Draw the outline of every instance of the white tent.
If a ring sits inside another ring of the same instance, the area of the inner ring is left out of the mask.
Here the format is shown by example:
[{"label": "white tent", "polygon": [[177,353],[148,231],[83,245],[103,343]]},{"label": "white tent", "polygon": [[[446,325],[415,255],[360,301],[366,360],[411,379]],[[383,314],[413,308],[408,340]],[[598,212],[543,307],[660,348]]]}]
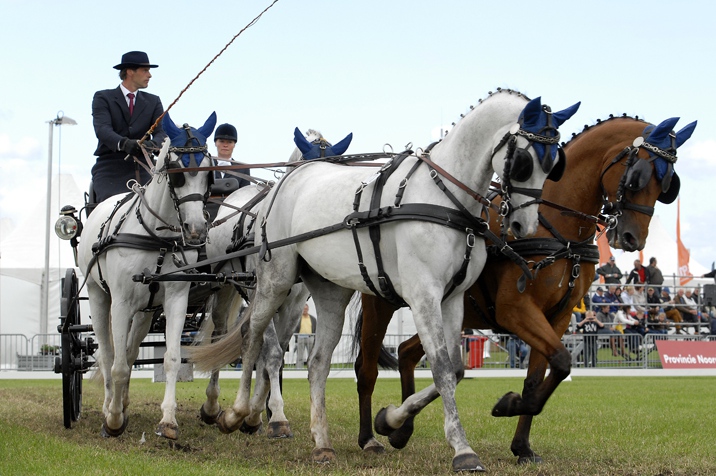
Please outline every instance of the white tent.
[{"label": "white tent", "polygon": [[[673,278],[674,275],[678,276],[678,259],[675,224],[673,226],[673,234],[668,232],[661,221],[659,216],[654,216],[651,221],[646,245],[643,251],[644,265],[648,265],[650,257],[656,257],[658,266],[665,278],[665,285],[672,286],[678,283],[678,278]],[[626,253],[619,250],[611,250],[616,259],[617,265],[624,275],[624,281],[634,266],[634,260],[639,259],[639,252]],[[689,270],[694,277],[699,277],[711,270],[691,258],[689,265]],[[701,281],[696,279],[693,285]],[[714,281],[710,279],[705,283]]]},{"label": "white tent", "polygon": [[29,338],[35,334],[56,333],[60,314],[60,283],[67,269],[75,266],[72,250],[69,242],[61,240],[54,234],[54,223],[59,214],[59,210],[66,205],[73,205],[79,210],[84,204],[83,194],[71,175],[64,174],[53,177],[52,187],[49,274],[49,290],[47,318],[43,320],[42,309],[43,283],[45,263],[45,245],[46,195],[37,196],[28,205],[22,221],[8,233],[4,230],[0,244],[0,334],[23,334]]}]

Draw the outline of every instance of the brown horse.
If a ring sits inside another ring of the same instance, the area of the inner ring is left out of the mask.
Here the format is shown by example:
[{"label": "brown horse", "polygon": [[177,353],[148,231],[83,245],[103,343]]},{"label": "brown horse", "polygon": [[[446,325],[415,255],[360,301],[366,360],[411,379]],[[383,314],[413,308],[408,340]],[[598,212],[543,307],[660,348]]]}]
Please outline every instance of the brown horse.
[{"label": "brown horse", "polygon": [[[534,239],[510,241],[514,249],[531,262],[535,271],[539,271],[521,295],[515,286],[523,270],[511,261],[500,258],[499,253],[490,253],[486,267],[476,283],[465,293],[463,327],[514,333],[533,348],[522,393],[509,392],[493,407],[492,416],[521,416],[510,448],[520,463],[542,461],[530,446],[529,437],[533,415],[538,415],[556,388],[571,372],[571,356],[560,340],[569,324],[572,309],[586,293],[595,276],[596,246],[592,244],[597,230],[597,215],[601,212],[616,217],[619,223],[608,231],[611,247],[632,251],[644,248],[655,201],[671,203],[678,194],[679,180],[673,170],[676,150],[692,133],[695,122],[675,134],[671,131],[678,118],[670,119],[655,127],[637,119],[624,116],[602,121],[575,136],[563,147],[568,159],[560,183],[546,182],[542,195],[544,203],[540,206],[541,224]],[[363,316],[360,351],[356,363],[360,411],[359,445],[367,452],[383,452],[383,447],[374,437],[371,427],[371,397],[377,376],[377,364],[382,340],[395,308],[385,300],[363,294]],[[399,408],[392,406],[381,410],[375,420],[376,432],[388,436],[391,446],[403,448],[412,434],[414,416],[434,398],[435,394],[415,394],[414,369],[424,353],[417,334],[399,346],[399,366],[404,404]],[[489,225],[494,233],[499,233],[499,216],[494,216]],[[545,379],[548,364],[552,370]]]}]

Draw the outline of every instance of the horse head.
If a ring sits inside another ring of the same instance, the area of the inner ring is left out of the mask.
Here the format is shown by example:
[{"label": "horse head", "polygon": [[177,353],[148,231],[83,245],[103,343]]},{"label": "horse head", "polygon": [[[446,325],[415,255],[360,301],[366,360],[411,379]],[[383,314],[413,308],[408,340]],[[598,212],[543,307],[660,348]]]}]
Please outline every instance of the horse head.
[{"label": "horse head", "polygon": [[[656,200],[668,204],[672,203],[678,195],[680,187],[680,179],[674,170],[677,148],[690,138],[696,126],[696,120],[675,133],[672,129],[680,119],[676,117],[665,120],[655,126],[650,124],[645,127],[639,136],[635,138],[630,146],[624,149],[617,162],[625,161],[623,172],[619,169],[614,173],[607,175],[608,167],[603,174],[602,185],[605,191],[605,200],[604,212],[617,216],[617,224],[606,233],[611,246],[629,251],[641,250],[645,245],[649,225]],[[606,192],[615,189],[615,193]],[[611,185],[606,182],[611,180]]]},{"label": "horse head", "polygon": [[[209,196],[214,176],[213,170],[202,171],[198,168],[212,166],[207,149],[207,139],[212,133],[217,121],[216,112],[209,116],[204,125],[197,129],[185,124],[181,127],[177,127],[167,112],[163,119],[163,127],[168,136],[158,160],[156,170],[166,176],[167,190],[176,209],[184,243],[190,245],[199,245],[205,243],[208,227],[205,206]],[[182,169],[189,169],[186,173]]]},{"label": "horse head", "polygon": [[501,176],[503,199],[500,212],[504,218],[503,223],[516,238],[522,238],[533,235],[537,226],[537,211],[542,189],[547,178],[556,182],[560,179],[565,167],[566,157],[559,145],[560,135],[557,128],[577,111],[581,103],[577,103],[561,111],[553,113],[548,105],[543,105],[539,97],[528,102],[520,114],[517,123],[507,127],[493,152],[493,168],[497,174]]},{"label": "horse head", "polygon": [[352,140],[352,132],[343,139],[334,145],[329,142],[323,137],[321,133],[310,128],[306,136],[296,127],[294,131],[294,141],[300,153],[299,157],[294,151],[289,162],[297,160],[311,160],[319,158],[329,157],[342,155],[346,151]]}]

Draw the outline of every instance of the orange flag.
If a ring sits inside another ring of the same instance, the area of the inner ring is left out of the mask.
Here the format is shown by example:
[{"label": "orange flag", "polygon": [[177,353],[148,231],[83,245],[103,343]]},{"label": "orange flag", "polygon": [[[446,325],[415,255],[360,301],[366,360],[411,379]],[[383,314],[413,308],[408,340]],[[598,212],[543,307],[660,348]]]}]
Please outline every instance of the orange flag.
[{"label": "orange flag", "polygon": [[693,275],[690,273],[689,268],[690,254],[687,248],[682,243],[680,235],[680,197],[677,201],[677,222],[676,227],[678,262],[677,260],[678,268],[678,273],[680,276],[680,285],[683,286],[693,279]]},{"label": "orange flag", "polygon": [[[612,253],[608,241],[607,237],[606,232],[599,235],[598,236],[597,242],[599,254],[599,263],[598,268],[608,263],[609,259],[612,255]],[[599,275],[599,279],[602,284],[605,281],[603,276]]]}]

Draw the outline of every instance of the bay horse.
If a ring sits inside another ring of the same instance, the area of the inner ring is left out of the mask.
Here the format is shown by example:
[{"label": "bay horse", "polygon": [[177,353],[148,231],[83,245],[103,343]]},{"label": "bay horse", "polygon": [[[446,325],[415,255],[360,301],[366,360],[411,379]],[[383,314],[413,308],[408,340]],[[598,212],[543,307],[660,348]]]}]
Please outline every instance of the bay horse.
[{"label": "bay horse", "polygon": [[[262,412],[264,407],[260,403],[268,399],[267,406],[270,411],[267,433],[268,438],[285,438],[293,436],[288,420],[285,415],[280,382],[285,350],[286,352],[305,303],[309,297],[309,292],[301,282],[292,287],[288,297],[277,310],[276,315],[266,329],[261,353],[256,364],[257,382],[251,406],[253,412],[245,418],[240,431],[251,434],[257,433],[262,425]],[[207,258],[212,259],[253,245],[256,211],[261,207],[272,183],[244,187],[231,193],[219,208],[214,226],[209,230],[209,240],[207,244]],[[212,340],[216,341],[226,333],[228,322],[237,317],[244,302],[250,300],[250,295],[239,285],[228,284],[219,288],[214,296],[211,311],[213,328]],[[325,156],[339,156],[345,152],[352,138],[352,134],[334,145],[327,141],[320,132],[309,128],[305,137],[297,127],[294,132],[295,149],[289,158],[288,163],[297,163],[302,160],[310,160]],[[220,411],[218,399],[220,392],[218,369],[213,369],[206,392],[207,398],[200,410],[200,418],[206,423],[215,424]],[[257,254],[251,254],[245,257],[218,262],[213,269],[213,273],[250,272],[256,268]]]},{"label": "bay horse", "polygon": [[186,124],[179,129],[167,113],[163,119],[163,127],[168,134],[152,172],[152,180],[144,187],[134,184],[131,194],[113,196],[99,204],[87,220],[78,249],[78,265],[85,275],[93,324],[98,343],[98,361],[105,392],[103,407],[104,419],[101,432],[103,436],[120,436],[128,425],[129,383],[132,366],[138,355],[140,343],[148,333],[154,310],[161,306],[166,317],[166,351],[164,358],[166,381],[161,420],[156,431],[158,435],[175,440],[178,435],[175,392],[177,375],[180,365],[180,341],[186,315],[190,282],[164,282],[148,286],[131,279],[147,268],[168,271],[196,262],[199,248],[206,242],[207,230],[205,207],[213,180],[213,172],[200,170],[212,165],[206,149],[206,138],[210,136],[216,123],[216,113],[212,114],[198,130]]},{"label": "bay horse", "polygon": [[[511,392],[502,397],[491,412],[493,416],[521,416],[510,448],[520,463],[538,462],[542,459],[530,448],[529,435],[533,416],[539,414],[558,384],[570,374],[571,356],[560,340],[569,325],[572,309],[586,293],[594,278],[598,252],[593,242],[597,229],[596,216],[602,211],[615,217],[619,221],[607,231],[612,247],[632,251],[644,249],[655,201],[670,203],[678,196],[679,178],[673,171],[677,148],[692,135],[696,122],[690,124],[677,133],[671,131],[679,118],[668,119],[655,126],[636,119],[624,116],[610,118],[585,129],[564,145],[567,163],[560,183],[546,182],[542,196],[545,203],[539,206],[540,225],[534,238],[507,242],[535,264],[536,276],[521,295],[516,292],[513,281],[522,274],[519,267],[493,253],[489,254],[485,269],[477,281],[464,295],[465,314],[463,327],[513,333],[532,347],[522,394]],[[356,361],[360,414],[359,445],[367,452],[383,452],[383,446],[375,439],[371,427],[371,397],[377,377],[377,364],[381,342],[396,306],[364,293],[361,350]],[[430,400],[423,400],[417,405],[383,409],[376,417],[376,432],[389,437],[390,444],[396,448],[404,448],[413,431],[413,419]],[[399,345],[399,366],[404,402],[415,393],[414,370],[424,353],[420,337],[416,335]],[[493,216],[489,226],[496,232],[500,229],[500,217]],[[551,370],[545,379],[548,364]]]},{"label": "bay horse", "polygon": [[[536,232],[537,216],[534,196],[538,196],[546,178],[562,161],[557,155],[557,127],[577,110],[578,104],[556,113],[542,106],[540,98],[531,101],[513,90],[500,90],[479,104],[459,121],[451,133],[428,153],[398,156],[379,171],[362,167],[343,167],[316,159],[296,168],[273,188],[257,218],[261,231],[256,293],[244,317],[249,320],[249,332],[245,343],[237,329],[218,342],[194,349],[198,367],[209,370],[224,365],[242,354],[244,367],[239,391],[233,406],[219,415],[218,426],[225,432],[236,431],[251,412],[250,401],[252,370],[260,350],[264,331],[299,276],[312,295],[317,311],[316,341],[308,362],[311,393],[311,431],[315,446],[312,452],[313,462],[331,462],[336,456],[330,440],[325,409],[325,388],[332,353],[341,336],[345,309],[355,291],[378,293],[375,280],[384,292],[397,296],[410,305],[432,367],[435,384],[443,398],[446,437],[455,452],[452,464],[454,470],[485,470],[477,455],[470,446],[459,419],[454,393],[457,378],[464,372],[459,351],[463,292],[478,278],[486,258],[480,231],[487,228],[479,217],[483,211],[482,196],[486,193],[494,170],[511,186],[507,222],[516,236],[526,237]],[[387,193],[366,197],[361,192],[381,189]],[[362,259],[364,249],[374,249],[372,260]],[[379,243],[372,240],[379,233]]]}]

